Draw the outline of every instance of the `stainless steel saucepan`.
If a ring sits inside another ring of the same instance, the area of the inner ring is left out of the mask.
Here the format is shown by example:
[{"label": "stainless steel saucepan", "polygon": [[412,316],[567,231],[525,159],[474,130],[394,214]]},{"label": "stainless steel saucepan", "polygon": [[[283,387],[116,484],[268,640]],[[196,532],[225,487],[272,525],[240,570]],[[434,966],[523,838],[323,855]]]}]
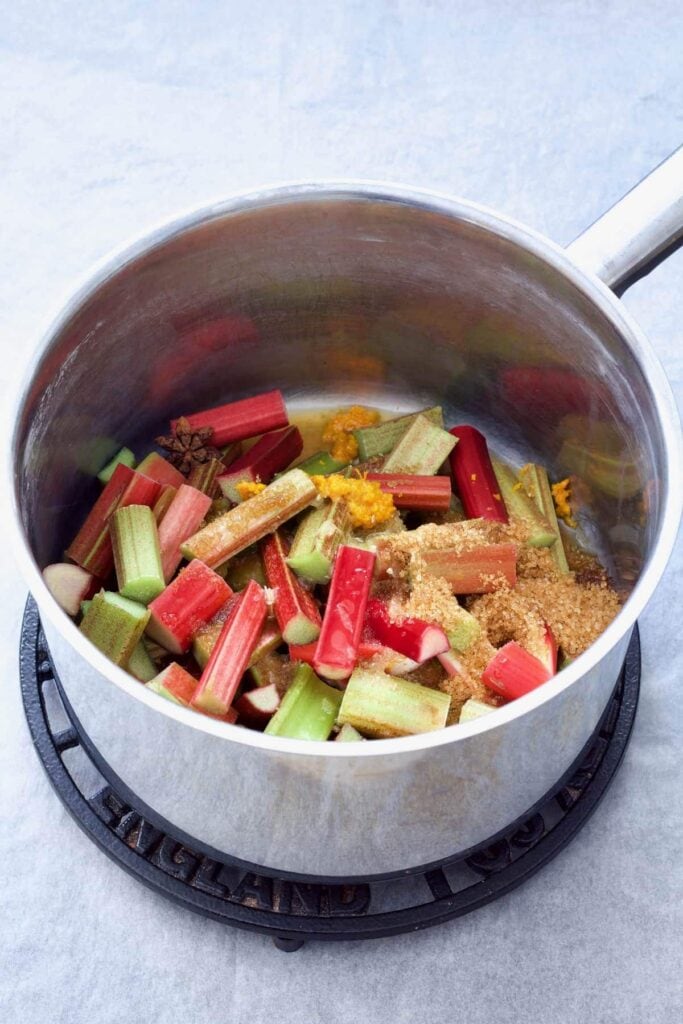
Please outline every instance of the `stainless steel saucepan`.
[{"label": "stainless steel saucepan", "polygon": [[[39,608],[62,686],[91,742],[125,784],[159,814],[206,846],[279,872],[344,878],[400,873],[465,850],[499,831],[533,805],[568,768],[594,729],[615,685],[634,622],[653,593],[674,543],[681,505],[681,447],[677,415],[667,380],[643,334],[611,290],[680,238],[683,228],[683,153],[680,149],[565,251],[521,224],[474,204],[419,190],[374,183],[295,184],[233,198],[182,216],[147,235],[101,266],[69,301],[38,346],[24,391],[17,396],[11,458],[15,552]],[[283,388],[291,409],[359,402],[396,413],[441,403],[449,423],[475,422],[503,454],[519,461],[540,460],[555,474],[573,473],[582,538],[600,550],[627,599],[618,617],[592,647],[548,684],[486,718],[431,734],[353,745],[310,743],[274,738],[202,717],[150,693],[91,646],[54,602],[41,579],[40,567],[59,558],[97,492],[93,474],[123,442],[142,453],[171,417],[275,387]]]}]

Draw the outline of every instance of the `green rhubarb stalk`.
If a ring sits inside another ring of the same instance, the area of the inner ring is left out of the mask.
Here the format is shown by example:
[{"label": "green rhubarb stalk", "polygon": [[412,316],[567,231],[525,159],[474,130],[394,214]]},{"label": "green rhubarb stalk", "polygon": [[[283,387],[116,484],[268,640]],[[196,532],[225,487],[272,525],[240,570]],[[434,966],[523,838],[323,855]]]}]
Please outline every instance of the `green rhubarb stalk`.
[{"label": "green rhubarb stalk", "polygon": [[493,456],[491,460],[497,482],[507,510],[510,515],[522,520],[527,526],[529,530],[527,545],[534,547],[549,547],[555,543],[556,535],[547,519],[525,492],[516,474],[511,468]]},{"label": "green rhubarb stalk", "polygon": [[561,573],[568,573],[569,569],[555,508],[547,472],[543,466],[537,464],[529,463],[523,467],[520,473],[520,479],[528,496],[548,522],[555,536],[555,541],[550,547],[551,554],[558,568]]},{"label": "green rhubarb stalk", "polygon": [[478,637],[481,631],[481,627],[477,619],[459,604],[453,614],[453,623],[449,623],[450,628],[445,630],[451,647],[460,653],[464,653]]},{"label": "green rhubarb stalk", "polygon": [[328,475],[339,472],[347,466],[347,463],[335,459],[326,451],[319,451],[309,457],[298,464],[296,468],[300,469],[310,475]]},{"label": "green rhubarb stalk", "polygon": [[265,732],[271,735],[299,739],[324,741],[328,739],[334,725],[342,699],[342,693],[322,681],[308,664],[300,664],[295,674],[292,684],[286,693],[279,708],[266,727]]},{"label": "green rhubarb stalk", "polygon": [[148,506],[130,505],[116,511],[110,525],[117,579],[121,595],[146,605],[160,594],[165,587],[156,521],[152,510]]},{"label": "green rhubarb stalk", "polygon": [[115,664],[126,667],[149,621],[150,613],[145,607],[114,592],[100,591],[92,600],[79,627],[86,637]]},{"label": "green rhubarb stalk", "polygon": [[132,469],[135,467],[136,462],[134,453],[128,447],[123,447],[103,468],[98,474],[98,480],[103,484],[108,483],[117,465],[122,464]]},{"label": "green rhubarb stalk", "polygon": [[339,732],[335,738],[335,742],[353,742],[364,741],[365,739],[352,725],[345,723],[341,728]]},{"label": "green rhubarb stalk", "polygon": [[421,475],[435,475],[457,443],[457,438],[436,425],[423,415],[417,415],[388,456],[383,467],[384,473],[409,473]]},{"label": "green rhubarb stalk", "polygon": [[158,668],[150,656],[147,649],[144,638],[142,638],[135,647],[127,665],[128,672],[141,682],[146,683],[153,679],[158,674]]},{"label": "green rhubarb stalk", "polygon": [[376,425],[357,429],[353,433],[358,445],[358,458],[362,461],[391,452],[418,416],[422,416],[438,427],[444,428],[442,408],[438,406],[383,422]]},{"label": "green rhubarb stalk", "polygon": [[458,722],[461,724],[476,719],[496,710],[494,706],[485,703],[474,698],[469,698],[462,706]]},{"label": "green rhubarb stalk", "polygon": [[286,560],[288,565],[297,575],[317,583],[329,583],[335,554],[340,544],[344,542],[350,525],[350,516],[347,502],[341,499],[326,503],[321,508],[312,510],[301,519]]},{"label": "green rhubarb stalk", "polygon": [[416,683],[371,670],[357,669],[352,674],[345,689],[337,721],[339,725],[349,724],[354,726],[361,734],[376,738],[388,738],[417,734],[445,727],[450,703],[450,695],[428,688]]}]

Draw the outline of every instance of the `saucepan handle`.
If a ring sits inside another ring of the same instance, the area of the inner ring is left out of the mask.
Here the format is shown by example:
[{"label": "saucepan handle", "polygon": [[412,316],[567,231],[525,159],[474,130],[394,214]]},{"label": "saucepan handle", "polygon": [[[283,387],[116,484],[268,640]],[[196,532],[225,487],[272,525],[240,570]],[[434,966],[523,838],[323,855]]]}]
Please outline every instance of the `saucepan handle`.
[{"label": "saucepan handle", "polygon": [[683,243],[683,146],[681,146],[569,245],[568,252],[580,265],[594,273],[612,289],[621,293],[636,280],[643,276]]}]

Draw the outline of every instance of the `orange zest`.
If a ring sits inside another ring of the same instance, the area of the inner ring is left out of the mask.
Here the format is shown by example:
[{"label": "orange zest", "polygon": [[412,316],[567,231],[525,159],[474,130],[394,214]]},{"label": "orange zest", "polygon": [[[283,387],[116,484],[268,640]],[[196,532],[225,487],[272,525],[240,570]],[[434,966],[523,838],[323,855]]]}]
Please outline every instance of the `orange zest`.
[{"label": "orange zest", "polygon": [[321,496],[334,500],[343,499],[347,502],[352,526],[369,529],[389,521],[394,514],[395,508],[392,496],[383,492],[378,482],[370,481],[363,477],[348,478],[340,474],[333,474],[326,476],[313,476],[312,480]]},{"label": "orange zest", "polygon": [[258,494],[265,489],[266,485],[259,481],[255,481],[241,480],[234,486],[242,501],[245,501]]},{"label": "orange zest", "polygon": [[331,446],[330,453],[333,458],[342,462],[352,461],[358,454],[358,445],[352,432],[357,429],[374,425],[380,420],[379,412],[360,406],[353,406],[349,408],[338,411],[326,425],[322,437],[323,442]]},{"label": "orange zest", "polygon": [[571,496],[571,483],[568,477],[550,486],[557,516],[565,522],[567,526],[574,528],[577,524],[572,515],[572,510],[570,502]]}]

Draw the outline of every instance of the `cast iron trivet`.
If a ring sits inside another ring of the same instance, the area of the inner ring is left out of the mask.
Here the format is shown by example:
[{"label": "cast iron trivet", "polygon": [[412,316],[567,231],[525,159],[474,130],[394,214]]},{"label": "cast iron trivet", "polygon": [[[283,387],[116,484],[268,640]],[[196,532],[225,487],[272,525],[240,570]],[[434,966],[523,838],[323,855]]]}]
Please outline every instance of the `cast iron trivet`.
[{"label": "cast iron trivet", "polygon": [[640,645],[636,626],[618,683],[600,725],[568,773],[547,796],[507,830],[463,856],[393,879],[344,885],[273,877],[257,866],[246,866],[223,856],[210,857],[191,846],[170,824],[162,830],[145,818],[141,804],[123,797],[99,758],[97,768],[86,751],[53,667],[35,604],[30,598],[25,611],[21,641],[21,686],[26,715],[36,750],[58,795],[81,828],[105,853],[147,886],[188,909],[238,927],[269,934],[281,950],[295,951],[308,939],[332,940],[374,938],[425,928],[469,912],[508,892],[535,873],[570,841],[593,812],[620,765],[635,717],[640,683]]}]

